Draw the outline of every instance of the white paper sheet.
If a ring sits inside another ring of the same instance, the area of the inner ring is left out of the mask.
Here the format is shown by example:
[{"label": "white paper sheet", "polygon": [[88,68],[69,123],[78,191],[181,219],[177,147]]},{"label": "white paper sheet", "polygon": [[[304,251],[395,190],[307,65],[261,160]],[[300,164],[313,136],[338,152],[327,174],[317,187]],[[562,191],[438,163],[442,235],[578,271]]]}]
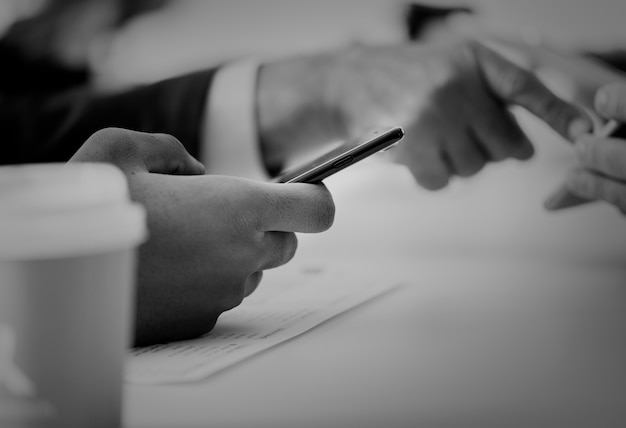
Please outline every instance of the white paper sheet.
[{"label": "white paper sheet", "polygon": [[266,275],[259,288],[238,307],[223,314],[212,332],[199,339],[135,349],[131,352],[126,371],[126,380],[131,383],[150,384],[183,382],[201,379],[257,353],[303,333],[337,315],[395,288],[397,283],[382,281],[378,278],[358,276],[353,269],[343,271],[337,268],[328,268],[321,266],[300,266],[287,270],[285,265],[279,275]]}]

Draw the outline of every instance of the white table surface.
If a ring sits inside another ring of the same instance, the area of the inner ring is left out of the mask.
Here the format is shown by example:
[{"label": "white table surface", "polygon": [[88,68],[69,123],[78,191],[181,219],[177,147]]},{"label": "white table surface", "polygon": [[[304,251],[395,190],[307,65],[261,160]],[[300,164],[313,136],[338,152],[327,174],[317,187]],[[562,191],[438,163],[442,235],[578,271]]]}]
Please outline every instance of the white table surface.
[{"label": "white table surface", "polygon": [[538,148],[536,158],[526,163],[510,161],[492,165],[473,178],[455,182],[442,192],[428,192],[415,185],[405,168],[378,160],[365,162],[326,181],[337,202],[335,226],[325,234],[301,236],[298,253],[289,266],[267,272],[257,292],[292,269],[326,263],[345,263],[384,281],[402,282],[402,288],[330,320],[307,333],[201,381],[182,385],[152,386],[126,385],[124,427],[395,427],[626,427],[626,218],[610,206],[598,203],[552,215],[541,208],[541,201],[557,186],[574,159],[569,147],[528,116],[520,116]]}]

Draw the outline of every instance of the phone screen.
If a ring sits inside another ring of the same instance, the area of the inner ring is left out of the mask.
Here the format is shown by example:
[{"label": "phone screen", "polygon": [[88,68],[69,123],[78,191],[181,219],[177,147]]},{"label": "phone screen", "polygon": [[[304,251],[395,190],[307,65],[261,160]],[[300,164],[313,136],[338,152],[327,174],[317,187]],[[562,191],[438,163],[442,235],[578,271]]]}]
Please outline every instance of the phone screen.
[{"label": "phone screen", "polygon": [[369,156],[374,153],[390,148],[395,145],[403,138],[404,133],[401,127],[391,127],[393,128],[377,129],[372,131],[362,136],[348,141],[317,158],[303,165],[287,171],[273,181],[283,183],[294,183],[298,182],[309,183],[318,183],[333,174]]}]

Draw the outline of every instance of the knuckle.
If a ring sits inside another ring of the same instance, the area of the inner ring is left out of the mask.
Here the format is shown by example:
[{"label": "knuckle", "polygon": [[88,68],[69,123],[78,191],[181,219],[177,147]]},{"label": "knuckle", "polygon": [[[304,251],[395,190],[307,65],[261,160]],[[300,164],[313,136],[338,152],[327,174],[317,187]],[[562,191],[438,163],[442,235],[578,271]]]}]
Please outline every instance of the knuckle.
[{"label": "knuckle", "polygon": [[247,279],[243,292],[243,298],[247,297],[254,292],[260,283],[262,279],[263,275],[263,271],[258,271],[251,274]]},{"label": "knuckle", "polygon": [[554,96],[542,97],[540,106],[547,121],[557,129],[563,133],[567,132],[567,127],[574,115],[574,112],[563,102]]},{"label": "knuckle", "polygon": [[479,160],[473,160],[471,161],[467,161],[463,163],[457,167],[457,175],[460,177],[468,177],[472,176],[476,174],[481,170],[482,170],[486,162]]},{"label": "knuckle", "polygon": [[598,199],[602,192],[601,184],[590,172],[583,170],[579,170],[572,174],[568,180],[567,184],[568,188],[576,194],[589,198]]},{"label": "knuckle", "polygon": [[88,140],[85,144],[92,144],[97,147],[105,147],[106,158],[115,164],[120,165],[129,160],[138,158],[141,154],[141,149],[137,143],[137,138],[138,132],[120,128],[109,127],[96,131]]},{"label": "knuckle", "polygon": [[298,241],[295,233],[289,232],[284,232],[284,236],[282,244],[277,259],[277,265],[283,265],[287,263],[292,260],[296,253],[298,245]]},{"label": "knuckle", "polygon": [[254,235],[264,231],[266,227],[266,213],[269,211],[280,213],[281,207],[275,197],[262,189],[254,188],[232,188],[225,186],[234,192],[226,196],[221,201],[225,210],[225,218],[232,219],[234,226],[234,230],[243,235]]},{"label": "knuckle", "polygon": [[298,245],[298,240],[295,232],[285,232],[274,231],[270,232],[265,232],[263,240],[259,244],[256,250],[257,258],[251,270],[253,272],[259,272],[268,269],[274,268],[285,264],[292,260],[296,253]]},{"label": "knuckle", "polygon": [[222,293],[218,298],[213,298],[210,306],[214,306],[222,312],[229,310],[240,305],[245,297],[249,281],[252,276],[250,272],[246,271],[234,276],[229,282],[229,286],[221,287]]},{"label": "knuckle", "polygon": [[234,287],[232,291],[227,295],[222,297],[219,308],[223,311],[227,311],[234,308],[238,306],[242,303],[245,296],[245,292],[247,280],[241,280],[237,287]]},{"label": "knuckle", "polygon": [[120,144],[131,135],[133,134],[133,131],[123,129],[119,128],[109,127],[98,130],[90,136],[89,140],[96,140],[102,144]]},{"label": "knuckle", "polygon": [[486,160],[481,154],[478,144],[472,136],[466,139],[465,138],[455,139],[446,152],[451,164],[453,165],[454,173],[460,177],[468,177],[473,175],[479,171],[484,165]]},{"label": "knuckle", "polygon": [[591,140],[587,137],[582,137],[578,143],[577,141],[576,148],[576,154],[579,160],[582,164],[587,166],[591,166],[593,159],[593,154],[591,153],[595,144],[595,139]]},{"label": "knuckle", "polygon": [[611,162],[611,156],[606,156],[603,150],[603,146],[596,141],[595,144],[593,144],[586,142],[578,146],[578,155],[582,164],[590,168],[602,171],[607,170],[607,162]]},{"label": "knuckle", "polygon": [[509,69],[501,75],[501,84],[504,91],[510,98],[515,99],[527,93],[534,83],[534,80],[531,74],[521,69],[516,68],[514,69]]},{"label": "knuckle", "polygon": [[[514,155],[518,149],[518,145],[515,143],[518,138],[516,134],[511,133],[497,132],[494,130],[493,126],[489,127],[484,126],[480,131],[475,133],[474,143],[473,147],[476,152],[480,152],[485,159],[481,166],[485,164],[487,160],[494,162],[502,161]],[[481,137],[478,136],[479,133]]]},{"label": "knuckle", "polygon": [[322,230],[328,230],[332,226],[334,222],[335,214],[336,210],[334,202],[329,192],[326,192],[324,197],[317,201],[314,205],[314,211],[318,224]]},{"label": "knuckle", "polygon": [[235,212],[234,210],[230,212],[230,217],[233,222],[235,233],[244,239],[248,239],[255,243],[258,238],[263,232],[265,228],[265,221],[258,210],[245,210],[242,212]]},{"label": "knuckle", "polygon": [[162,133],[158,133],[154,134],[151,134],[155,140],[161,144],[174,148],[179,149],[183,149],[184,147],[183,145],[177,138],[170,134]]},{"label": "knuckle", "polygon": [[423,174],[414,174],[417,182],[424,188],[428,190],[434,191],[442,189],[447,186],[449,181],[449,177],[445,175]]},{"label": "knuckle", "polygon": [[514,154],[514,158],[518,159],[519,160],[527,160],[531,159],[534,155],[535,151],[534,146],[529,142],[524,142],[518,149]]},{"label": "knuckle", "polygon": [[499,162],[509,158],[513,151],[506,148],[508,147],[503,144],[494,144],[487,149],[489,153],[490,160],[495,162]]},{"label": "knuckle", "polygon": [[187,154],[186,150],[181,142],[177,138],[170,134],[160,133],[155,134],[149,134],[150,142],[152,145],[156,145],[159,149],[167,153],[168,157],[172,159],[178,159],[183,157]]},{"label": "knuckle", "polygon": [[450,167],[445,165],[438,154],[428,153],[427,155],[414,157],[410,162],[404,163],[407,167],[417,183],[422,187],[428,190],[435,191],[443,188],[447,185],[452,174]]}]

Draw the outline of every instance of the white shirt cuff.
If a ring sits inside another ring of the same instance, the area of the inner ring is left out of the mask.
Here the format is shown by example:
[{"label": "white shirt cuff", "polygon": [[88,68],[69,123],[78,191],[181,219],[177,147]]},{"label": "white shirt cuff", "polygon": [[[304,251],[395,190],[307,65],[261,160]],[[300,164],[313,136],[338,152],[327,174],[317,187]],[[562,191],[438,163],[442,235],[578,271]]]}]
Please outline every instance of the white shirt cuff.
[{"label": "white shirt cuff", "polygon": [[258,142],[255,108],[256,83],[259,63],[252,60],[241,60],[229,64],[217,71],[207,95],[207,106],[201,134],[200,161],[204,164],[208,174],[217,175],[231,175],[267,181],[270,177],[264,167]]}]

